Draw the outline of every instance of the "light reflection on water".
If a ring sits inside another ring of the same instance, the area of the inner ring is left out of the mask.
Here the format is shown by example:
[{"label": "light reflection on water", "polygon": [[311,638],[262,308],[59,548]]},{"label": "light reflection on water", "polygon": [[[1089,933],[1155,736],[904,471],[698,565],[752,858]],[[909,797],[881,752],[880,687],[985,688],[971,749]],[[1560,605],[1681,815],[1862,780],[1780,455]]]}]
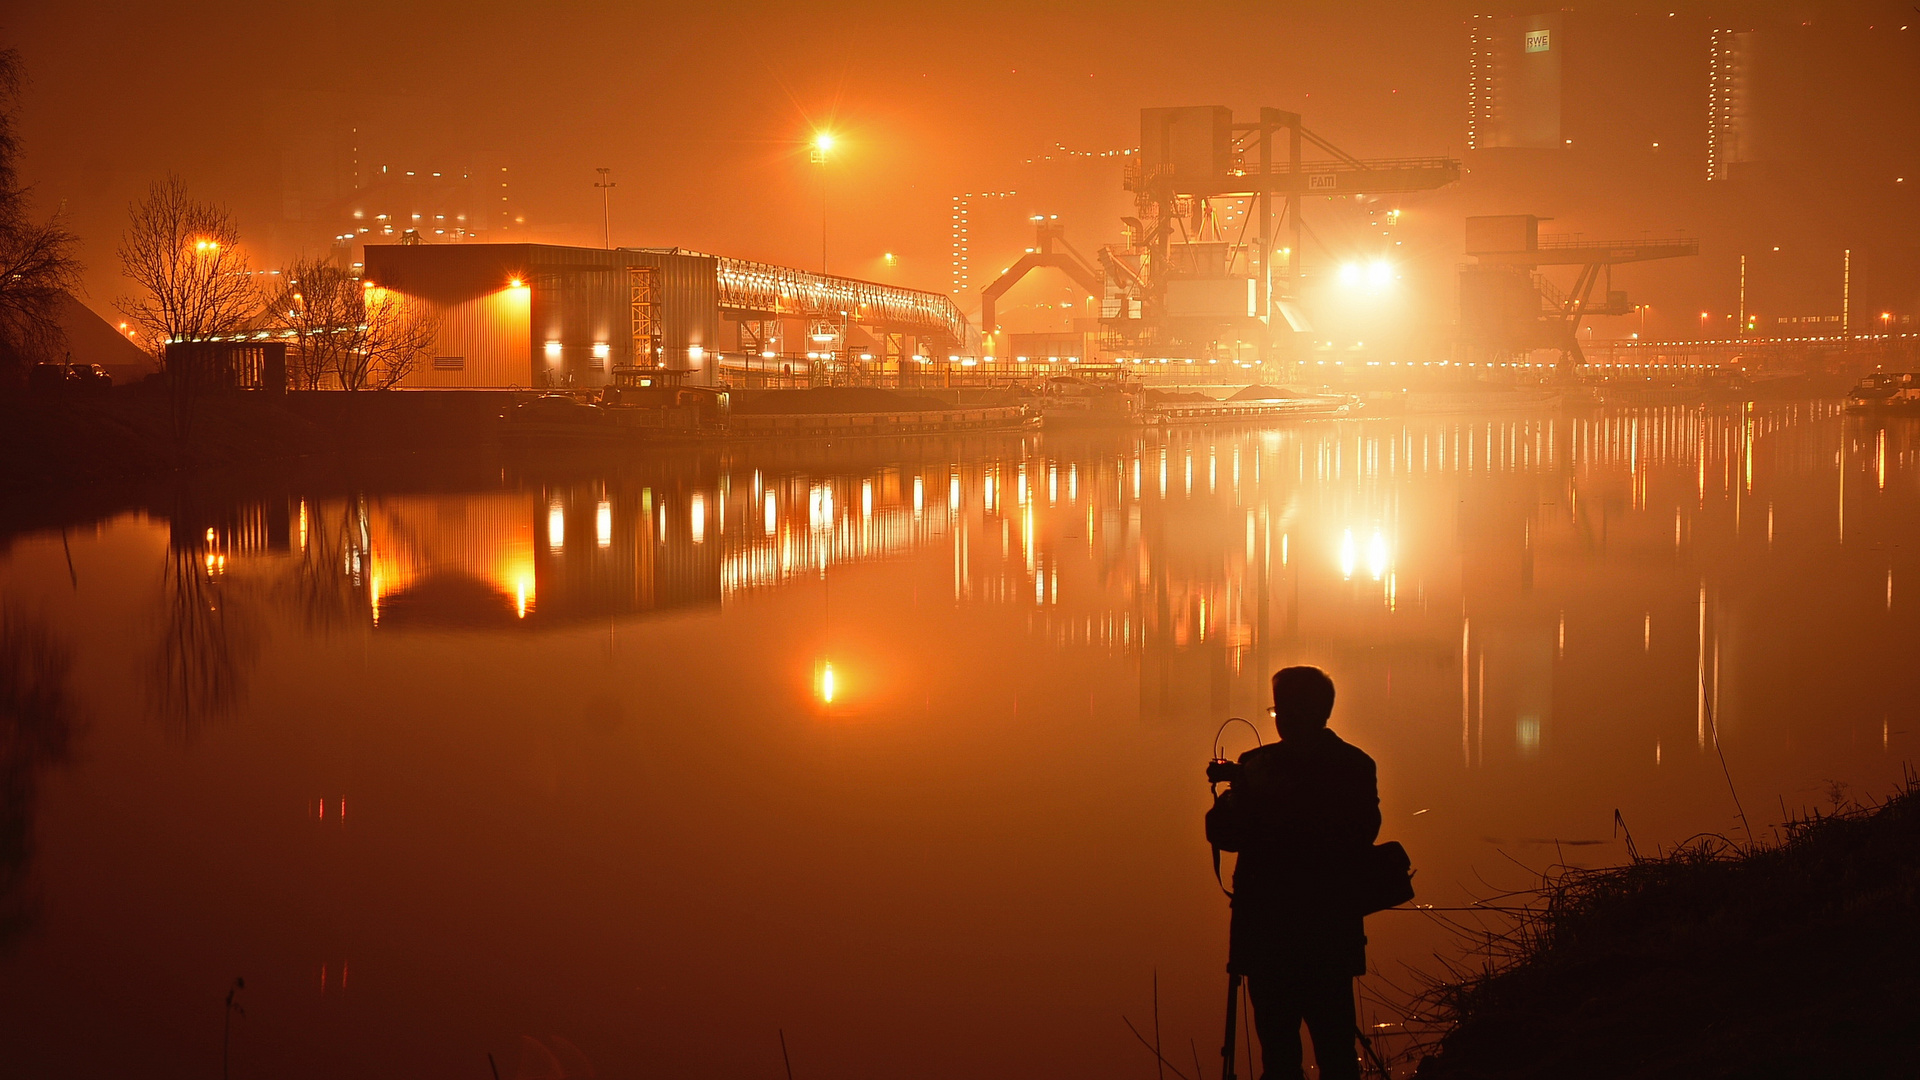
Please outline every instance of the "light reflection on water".
[{"label": "light reflection on water", "polygon": [[[314,1075],[394,1065],[457,1076],[484,1052],[561,1038],[607,1073],[762,1071],[765,1035],[784,1025],[821,1072],[971,1075],[990,1069],[1105,1075],[1140,1064],[1111,1017],[1141,1010],[1147,972],[1158,966],[1168,1026],[1207,1038],[1225,923],[1199,834],[1200,766],[1224,717],[1263,718],[1265,674],[1289,662],[1326,666],[1341,688],[1335,726],[1380,759],[1387,834],[1413,849],[1424,901],[1447,905],[1525,882],[1514,865],[1621,859],[1616,809],[1642,848],[1737,826],[1712,742],[1717,731],[1747,808],[1823,802],[1832,783],[1877,796],[1909,757],[1915,628],[1899,584],[1912,569],[1917,432],[1844,420],[1828,405],[1387,419],[1269,429],[996,441],[793,457],[751,450],[426,494],[292,492],[110,520],[92,536],[21,538],[0,570],[10,604],[43,616],[77,656],[76,697],[94,718],[77,759],[38,799],[37,916],[6,969],[0,1041],[124,1071],[150,1047],[204,1048],[206,1001],[244,971],[260,1022],[247,1051],[261,1074]],[[1375,967],[1394,973],[1449,944],[1416,915],[1370,919]],[[141,1003],[98,993],[124,970],[141,973]],[[125,1041],[81,1038],[104,1019]]]}]

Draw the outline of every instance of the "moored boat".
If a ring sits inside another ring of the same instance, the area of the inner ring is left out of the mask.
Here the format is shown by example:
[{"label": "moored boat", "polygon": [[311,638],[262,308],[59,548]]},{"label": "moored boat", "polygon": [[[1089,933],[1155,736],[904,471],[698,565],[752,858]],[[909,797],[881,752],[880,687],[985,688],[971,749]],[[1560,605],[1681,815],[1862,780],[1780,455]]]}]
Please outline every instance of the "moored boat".
[{"label": "moored boat", "polygon": [[937,435],[1030,430],[1040,427],[1041,418],[1024,406],[1014,405],[880,412],[765,413],[733,416],[726,435],[737,438],[772,438],[791,439]]},{"label": "moored boat", "polygon": [[1920,415],[1920,372],[1880,372],[1868,376],[1855,385],[1848,395],[1845,407],[1848,412],[1900,415]]},{"label": "moored boat", "polygon": [[1117,373],[1105,377],[1072,375],[1050,377],[1042,384],[1035,404],[1044,426],[1050,430],[1136,426],[1143,422],[1144,402],[1139,383]]},{"label": "moored boat", "polygon": [[601,407],[566,394],[546,394],[518,403],[503,415],[503,436],[509,444],[533,446],[614,442],[631,436]]},{"label": "moored boat", "polygon": [[1305,396],[1257,400],[1234,400],[1211,402],[1171,402],[1152,405],[1146,413],[1147,423],[1159,425],[1257,423],[1281,420],[1327,419],[1351,416],[1359,410],[1353,398],[1339,395],[1311,395]]}]

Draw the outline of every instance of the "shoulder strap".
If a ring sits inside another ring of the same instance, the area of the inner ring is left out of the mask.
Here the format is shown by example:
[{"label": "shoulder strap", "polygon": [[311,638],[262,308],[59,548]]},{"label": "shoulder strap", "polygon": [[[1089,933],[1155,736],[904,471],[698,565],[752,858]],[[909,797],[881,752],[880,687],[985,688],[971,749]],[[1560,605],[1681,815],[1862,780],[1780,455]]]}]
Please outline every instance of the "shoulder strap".
[{"label": "shoulder strap", "polygon": [[[1212,866],[1217,885],[1225,896],[1231,901],[1234,894],[1224,883],[1221,870],[1221,857],[1222,849],[1215,843],[1211,848]],[[1219,796],[1216,790],[1214,797],[1215,805],[1219,803]]]}]

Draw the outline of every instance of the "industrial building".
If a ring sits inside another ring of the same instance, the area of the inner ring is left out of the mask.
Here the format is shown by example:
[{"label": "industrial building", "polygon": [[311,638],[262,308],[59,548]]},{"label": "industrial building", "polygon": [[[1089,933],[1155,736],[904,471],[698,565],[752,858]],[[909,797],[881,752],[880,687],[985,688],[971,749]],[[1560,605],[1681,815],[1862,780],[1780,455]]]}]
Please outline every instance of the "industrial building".
[{"label": "industrial building", "polygon": [[[1255,120],[1240,122],[1225,105],[1142,109],[1139,149],[1127,156],[1123,183],[1135,202],[1123,242],[1097,247],[1093,264],[1070,248],[1056,218],[1036,218],[1036,243],[982,292],[982,323],[988,333],[996,332],[996,302],[1032,270],[1049,267],[1067,274],[1097,307],[1097,317],[1075,322],[1091,335],[1078,344],[1069,339],[1008,341],[1010,352],[1042,356],[1098,356],[1104,360],[1181,359],[1265,364],[1296,360],[1297,338],[1311,327],[1302,307],[1305,204],[1310,200],[1435,190],[1460,180],[1462,163],[1450,156],[1364,160],[1347,153],[1306,127],[1299,113],[1263,107]],[[965,229],[956,203],[956,236]]]},{"label": "industrial building", "polygon": [[588,388],[610,384],[621,371],[668,369],[697,384],[768,385],[861,379],[913,384],[978,346],[978,334],[946,295],[678,249],[586,248],[537,244],[467,244],[368,245],[363,276],[370,287],[392,290],[430,303],[438,328],[434,346],[401,385],[422,388]]}]

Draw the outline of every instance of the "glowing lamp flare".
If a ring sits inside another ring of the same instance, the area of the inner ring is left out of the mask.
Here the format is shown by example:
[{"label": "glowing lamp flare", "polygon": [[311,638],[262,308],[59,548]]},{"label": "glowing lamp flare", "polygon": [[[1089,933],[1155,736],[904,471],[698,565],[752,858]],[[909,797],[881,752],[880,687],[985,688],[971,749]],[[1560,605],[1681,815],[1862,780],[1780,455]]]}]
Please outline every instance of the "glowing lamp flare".
[{"label": "glowing lamp flare", "polygon": [[833,703],[836,695],[836,678],[833,665],[829,662],[823,664],[819,684],[819,691],[822,702],[829,705]]},{"label": "glowing lamp flare", "polygon": [[1343,264],[1338,271],[1338,282],[1345,288],[1354,289],[1364,287],[1370,291],[1381,291],[1390,286],[1395,276],[1392,264],[1381,258],[1368,263],[1351,262]]}]

